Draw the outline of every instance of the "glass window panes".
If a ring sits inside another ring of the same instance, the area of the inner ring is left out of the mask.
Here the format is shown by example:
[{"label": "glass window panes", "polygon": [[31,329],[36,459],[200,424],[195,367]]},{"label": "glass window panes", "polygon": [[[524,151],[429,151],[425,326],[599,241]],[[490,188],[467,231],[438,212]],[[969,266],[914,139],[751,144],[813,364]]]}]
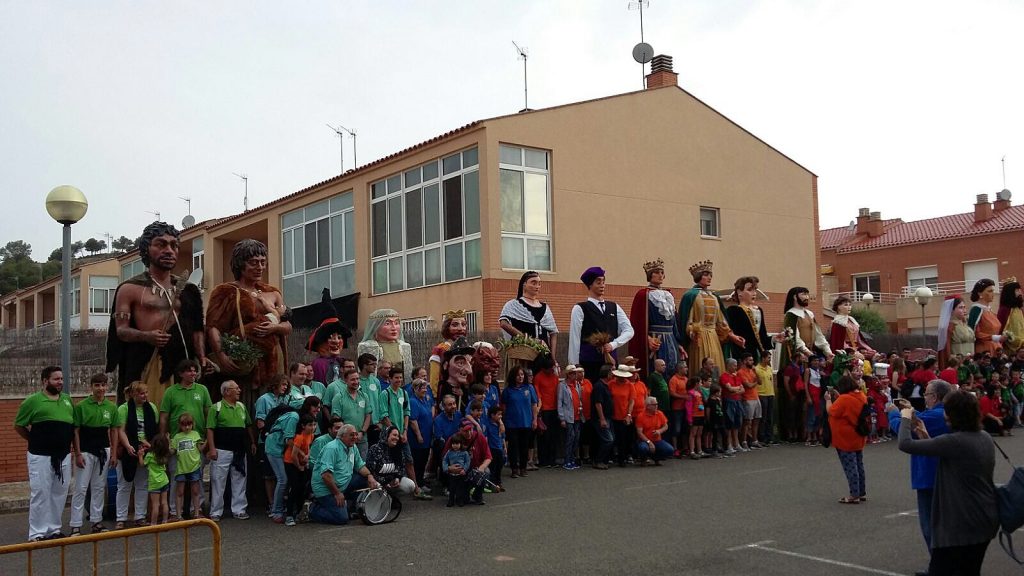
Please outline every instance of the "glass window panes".
[{"label": "glass window panes", "polygon": [[[465,223],[465,234],[470,235],[475,234],[480,232],[479,182],[479,172],[475,171],[463,175],[463,179]],[[467,271],[467,276],[470,276]]]},{"label": "glass window panes", "polygon": [[440,210],[439,187],[436,183],[424,188],[424,224],[425,244],[432,244],[440,241]]},{"label": "glass window panes", "polygon": [[445,245],[444,250],[444,255],[445,261],[444,266],[445,272],[444,276],[446,282],[451,281],[458,280],[463,278],[463,262],[462,255],[463,247],[461,243]]},{"label": "glass window panes", "polygon": [[517,237],[502,237],[502,265],[504,268],[521,269],[526,269],[525,262],[524,239]]},{"label": "glass window panes", "polygon": [[283,234],[283,244],[282,248],[283,256],[283,275],[286,276],[294,273],[293,241],[293,231],[288,231]]},{"label": "glass window panes", "polygon": [[547,152],[541,150],[527,149],[524,149],[525,155],[525,164],[527,167],[536,168],[544,170],[547,170]]},{"label": "glass window panes", "polygon": [[303,209],[298,209],[284,214],[281,218],[281,225],[282,229],[287,229],[303,223]]},{"label": "glass window panes", "polygon": [[304,232],[304,228],[300,227],[293,231],[294,241],[294,248],[293,252],[294,264],[294,268],[295,272],[305,271],[305,255]]},{"label": "glass window panes", "polygon": [[440,284],[442,277],[440,248],[434,248],[424,251],[425,284]]},{"label": "glass window panes", "polygon": [[387,193],[392,194],[397,192],[401,190],[401,175],[396,175],[387,179]]},{"label": "glass window panes", "polygon": [[347,209],[353,208],[353,192],[346,192],[330,199],[330,213],[333,214],[340,212]]},{"label": "glass window panes", "polygon": [[407,288],[413,288],[423,287],[424,283],[423,252],[417,252],[406,256],[407,272]]},{"label": "glass window panes", "polygon": [[465,241],[465,277],[469,278],[476,277],[481,275],[481,269],[480,238]]},{"label": "glass window panes", "polygon": [[385,202],[372,203],[372,254],[374,257],[387,255],[387,206]]},{"label": "glass window panes", "polygon": [[405,172],[405,186],[408,187],[418,185],[421,181],[421,177],[420,168],[416,168]]},{"label": "glass window panes", "polygon": [[702,207],[700,210],[700,232],[702,236],[717,237],[719,236],[718,216],[719,213],[717,208],[706,208]]},{"label": "glass window panes", "polygon": [[387,293],[388,289],[388,264],[387,260],[382,260],[373,263],[373,292],[377,294]]},{"label": "glass window panes", "polygon": [[463,168],[467,168],[478,165],[478,151],[475,147],[462,152],[462,164]]},{"label": "glass window panes", "polygon": [[325,200],[305,207],[305,220],[308,222],[327,215],[330,210],[329,205],[329,201]]},{"label": "glass window panes", "polygon": [[355,258],[355,248],[354,235],[355,231],[354,224],[354,212],[350,210],[343,214],[344,224],[344,230],[345,262],[354,262]]},{"label": "glass window panes", "polygon": [[456,154],[443,159],[443,174],[449,174],[457,171],[461,169],[460,155]]},{"label": "glass window panes", "polygon": [[396,291],[404,289],[404,258],[401,256],[389,259],[389,291]]},{"label": "glass window panes", "polygon": [[299,275],[288,278],[284,278],[282,282],[282,288],[284,293],[284,297],[286,305],[293,308],[305,305],[305,292],[304,288],[305,282],[305,275]]},{"label": "glass window panes", "polygon": [[540,240],[529,238],[527,241],[527,269],[551,270],[550,257],[550,244],[548,240]]},{"label": "glass window panes", "polygon": [[435,161],[422,166],[422,177],[424,183],[431,180],[437,179],[439,174],[438,171],[438,163]]},{"label": "glass window panes", "polygon": [[522,197],[523,173],[518,171],[503,169],[500,172],[501,204],[501,231],[506,232],[524,232]]},{"label": "glass window panes", "polygon": [[346,264],[348,265],[332,267],[330,271],[331,275],[331,293],[332,297],[336,297],[353,293],[356,291],[355,284],[355,268],[354,264]]},{"label": "glass window panes", "polygon": [[406,234],[406,244],[407,248],[416,248],[423,245],[422,235],[423,229],[422,196],[422,190],[418,188],[405,193],[405,212]]},{"label": "glass window panes", "polygon": [[389,253],[393,253],[398,252],[404,249],[403,243],[402,214],[402,200],[401,196],[395,196],[388,199],[388,206]]},{"label": "glass window panes", "polygon": [[380,198],[386,195],[386,189],[385,182],[381,182],[375,183],[371,186],[371,190],[372,198],[375,199]]},{"label": "glass window panes", "polygon": [[448,240],[463,236],[461,181],[459,178],[452,178],[444,181],[444,187],[445,239]]},{"label": "glass window panes", "polygon": [[118,278],[113,276],[94,276],[89,277],[89,284],[91,288],[106,289],[116,289],[118,282]]},{"label": "glass window panes", "polygon": [[525,215],[525,232],[529,234],[548,235],[547,213],[547,176],[542,174],[526,173],[523,203]]},{"label": "glass window panes", "polygon": [[342,214],[330,217],[330,242],[331,264],[338,264],[344,261],[344,241],[343,218]]},{"label": "glass window panes", "polygon": [[201,236],[192,239],[192,250],[193,254],[204,251],[204,238]]},{"label": "glass window panes", "polygon": [[317,263],[318,267],[326,266],[330,264],[330,223],[329,219],[325,218],[317,221],[317,252],[318,256]]},{"label": "glass window panes", "polygon": [[330,288],[330,269],[325,269],[306,274],[305,289],[305,299],[307,303],[320,302],[323,288]]},{"label": "glass window panes", "polygon": [[318,267],[317,258],[317,223],[313,222],[305,225],[305,249],[304,253],[305,259],[305,270],[310,270]]},{"label": "glass window panes", "polygon": [[522,152],[520,148],[502,145],[499,148],[500,156],[499,163],[514,165],[522,165]]}]

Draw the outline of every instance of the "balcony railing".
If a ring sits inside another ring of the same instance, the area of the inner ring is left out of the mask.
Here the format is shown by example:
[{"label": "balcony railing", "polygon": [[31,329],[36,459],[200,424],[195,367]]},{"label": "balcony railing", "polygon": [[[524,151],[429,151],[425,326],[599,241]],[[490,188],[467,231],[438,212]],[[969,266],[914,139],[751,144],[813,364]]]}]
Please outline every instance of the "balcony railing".
[{"label": "balcony railing", "polygon": [[[926,284],[932,291],[934,295],[961,294],[970,291],[970,287],[965,287],[965,280],[951,282],[933,283]],[[921,285],[914,286],[904,286],[901,290],[900,297],[904,298],[913,297],[915,292]]]},{"label": "balcony railing", "polygon": [[[873,299],[872,304],[894,304],[904,295],[897,293],[871,292]],[[841,296],[849,297],[854,303],[862,302],[867,304],[862,297],[869,292],[851,291],[846,292],[839,292],[831,294],[832,300],[825,305],[830,307],[833,301]]]}]

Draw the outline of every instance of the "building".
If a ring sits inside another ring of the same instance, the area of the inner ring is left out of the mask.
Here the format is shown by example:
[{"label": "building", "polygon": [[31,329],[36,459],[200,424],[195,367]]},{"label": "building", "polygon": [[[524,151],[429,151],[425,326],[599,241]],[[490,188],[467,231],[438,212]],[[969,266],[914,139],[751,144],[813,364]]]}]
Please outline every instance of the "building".
[{"label": "building", "polygon": [[[568,328],[571,305],[585,298],[579,275],[588,266],[601,265],[608,271],[608,297],[627,307],[636,289],[646,284],[642,263],[661,256],[666,262],[669,284],[678,295],[692,284],[686,268],[699,259],[715,261],[716,288],[729,288],[740,275],[756,274],[771,301],[766,303],[770,328],[781,323],[783,295],[794,284],[819,290],[817,176],[678,86],[670,57],[656,57],[645,90],[472,122],[462,127],[241,214],[199,224],[182,232],[181,267],[204,267],[206,287],[233,280],[228,263],[236,241],[251,237],[268,244],[269,283],[282,288],[286,302],[295,309],[318,302],[325,286],[336,296],[359,295],[357,326],[376,308],[394,308],[402,314],[406,328],[428,327],[450,307],[469,310],[471,328],[497,332],[497,318],[504,301],[514,297],[519,277],[527,269],[542,272],[542,292],[562,329]],[[122,279],[142,270],[135,253],[119,258]]]},{"label": "building", "polygon": [[[119,282],[119,269],[117,259],[111,255],[105,258],[89,259],[75,265],[71,272],[71,326],[73,330],[106,329],[109,324],[114,292]],[[27,329],[59,327],[61,283],[61,277],[57,276],[37,284],[0,297],[0,326],[6,329]]]},{"label": "building", "polygon": [[845,294],[860,302],[866,293],[872,294],[875,307],[896,332],[920,332],[922,310],[913,300],[914,291],[920,286],[927,286],[938,294],[925,308],[925,333],[934,332],[942,299],[947,294],[968,294],[976,281],[982,278],[990,278],[997,282],[1011,276],[1024,277],[1024,257],[1021,252],[1024,241],[1024,206],[1012,206],[1009,191],[1002,191],[992,203],[986,194],[977,195],[973,211],[917,221],[885,220],[880,213],[862,207],[855,222],[848,227],[821,230],[821,258],[826,307],[837,295]]}]

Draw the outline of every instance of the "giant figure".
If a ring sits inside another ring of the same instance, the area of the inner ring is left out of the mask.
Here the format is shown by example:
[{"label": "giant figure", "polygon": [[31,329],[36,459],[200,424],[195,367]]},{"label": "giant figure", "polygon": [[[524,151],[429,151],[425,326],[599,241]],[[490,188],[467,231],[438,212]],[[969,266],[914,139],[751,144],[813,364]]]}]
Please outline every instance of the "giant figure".
[{"label": "giant figure", "polygon": [[688,355],[689,371],[690,375],[699,375],[704,358],[711,358],[718,368],[725,367],[723,344],[728,343],[741,347],[745,346],[745,339],[734,333],[725,319],[722,302],[710,289],[713,276],[713,264],[709,259],[692,265],[689,270],[695,285],[685,293],[680,303],[679,324],[683,327],[682,342]]},{"label": "giant figure", "polygon": [[643,267],[647,278],[648,286],[637,291],[632,302],[629,318],[635,333],[641,335],[630,340],[628,348],[630,355],[644,360],[640,365],[644,378],[649,377],[654,371],[654,361],[659,358],[665,361],[667,373],[674,373],[676,364],[682,359],[686,359],[686,352],[679,343],[682,339],[676,316],[676,309],[673,295],[669,290],[662,288],[666,276],[663,259],[646,262]]}]

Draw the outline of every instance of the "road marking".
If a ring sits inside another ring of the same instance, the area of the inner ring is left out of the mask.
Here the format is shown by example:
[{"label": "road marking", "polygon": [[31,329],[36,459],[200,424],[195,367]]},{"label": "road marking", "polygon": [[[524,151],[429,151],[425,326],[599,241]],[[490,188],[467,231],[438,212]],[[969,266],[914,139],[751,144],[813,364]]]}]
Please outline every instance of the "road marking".
[{"label": "road marking", "polygon": [[[151,555],[147,556],[133,556],[128,561],[129,563],[134,562],[150,560],[154,560],[156,556]],[[124,559],[118,559],[120,560],[109,561],[98,564],[98,566],[106,566],[122,564],[124,563]],[[161,553],[160,558],[171,556],[183,555],[185,551],[175,551],[173,552]],[[189,553],[193,553],[212,550],[211,546],[190,549]]]},{"label": "road marking", "polygon": [[676,481],[663,483],[651,484],[635,486],[625,488],[626,491],[638,490],[642,489],[667,486],[676,485],[688,482],[687,480],[680,480]]},{"label": "road marking", "polygon": [[766,546],[765,544],[770,544],[774,541],[762,541],[727,549],[727,551],[734,551],[754,549],[802,559],[814,561],[840,567],[848,568],[874,574],[878,574],[884,576],[907,576],[900,573],[892,572],[868,567],[856,564],[815,556],[794,552]]},{"label": "road marking", "polygon": [[548,502],[563,500],[565,497],[551,497],[553,498],[548,498],[532,500],[497,505],[493,506],[489,506],[489,508],[499,508],[516,506]]},{"label": "road marking", "polygon": [[784,467],[773,467],[775,468],[770,468],[758,470],[749,471],[738,473],[737,476],[742,476],[761,473],[768,472],[777,471],[787,469]]},{"label": "road marking", "polygon": [[915,509],[913,510],[904,511],[893,514],[886,515],[884,518],[889,519],[911,516],[915,517],[918,516],[918,510]]},{"label": "road marking", "polygon": [[508,556],[500,555],[494,558],[495,561],[502,562],[506,562],[516,560],[514,559],[516,558]]}]

